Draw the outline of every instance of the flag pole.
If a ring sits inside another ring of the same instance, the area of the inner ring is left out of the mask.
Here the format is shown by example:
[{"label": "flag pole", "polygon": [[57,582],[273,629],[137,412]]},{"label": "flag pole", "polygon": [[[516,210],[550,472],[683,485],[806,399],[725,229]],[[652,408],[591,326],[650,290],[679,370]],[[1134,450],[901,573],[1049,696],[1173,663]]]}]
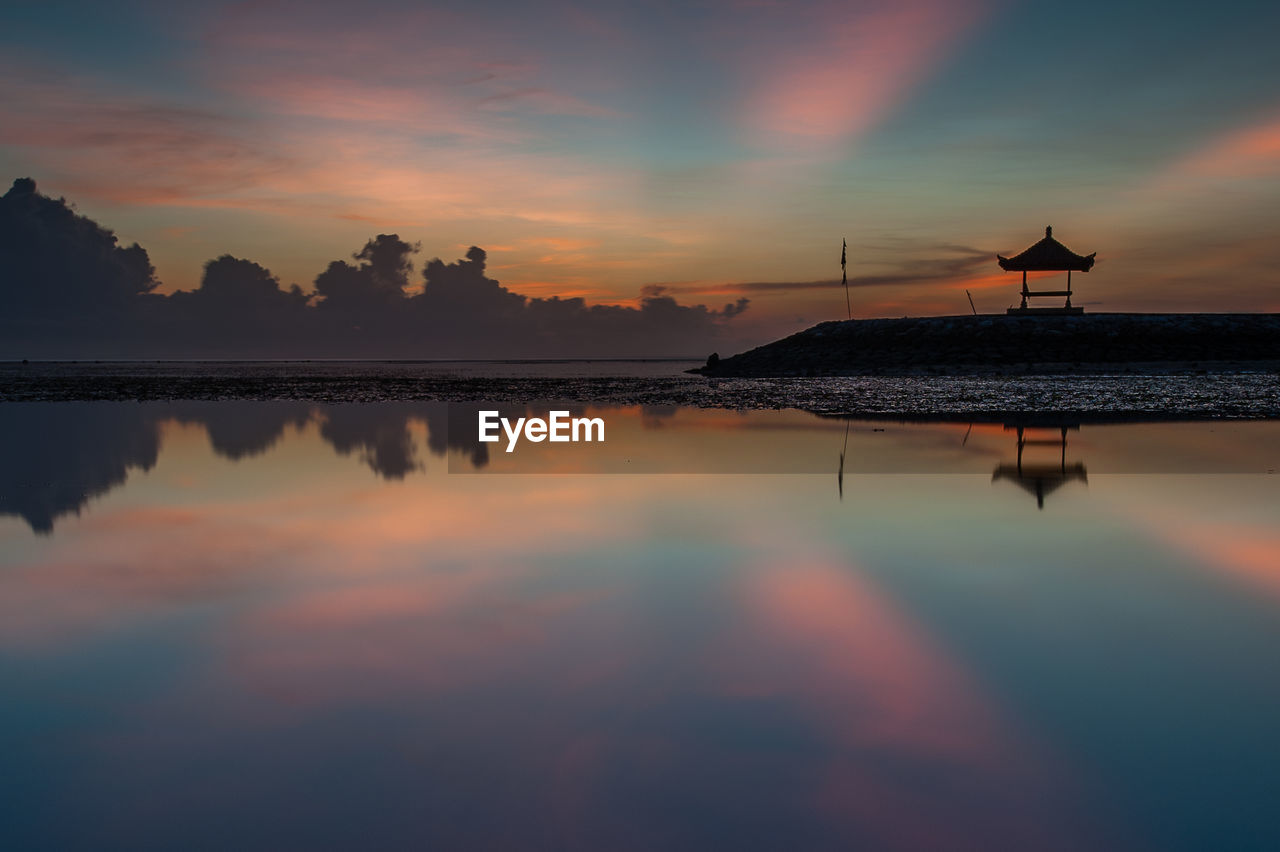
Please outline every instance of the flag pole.
[{"label": "flag pole", "polygon": [[842,278],[842,284],[844,288],[846,296],[846,303],[848,318],[852,319],[851,306],[848,288],[846,267],[847,253],[847,240],[842,238],[842,254],[841,258]]}]

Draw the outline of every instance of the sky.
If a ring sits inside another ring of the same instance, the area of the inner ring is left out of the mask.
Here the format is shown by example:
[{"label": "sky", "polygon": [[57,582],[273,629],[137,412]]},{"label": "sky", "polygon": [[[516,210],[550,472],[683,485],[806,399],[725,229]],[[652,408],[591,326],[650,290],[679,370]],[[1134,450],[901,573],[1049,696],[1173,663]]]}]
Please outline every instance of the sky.
[{"label": "sky", "polygon": [[749,297],[752,308],[734,321],[756,342],[846,314],[838,257],[846,238],[854,316],[968,313],[967,289],[981,312],[1016,304],[1020,278],[997,268],[994,255],[1020,252],[1053,225],[1055,237],[1080,254],[1097,253],[1097,266],[1072,281],[1086,311],[1280,310],[1280,14],[1275,3],[1027,2],[976,0],[510,3],[148,2],[4,3],[0,21],[0,176],[27,177],[150,253],[164,292],[196,288],[205,262],[226,252],[255,261],[308,292],[325,266],[385,232],[422,246],[415,260],[460,258],[472,244],[488,251],[488,274],[525,296],[581,296],[589,303],[635,305],[646,292],[714,306]]}]

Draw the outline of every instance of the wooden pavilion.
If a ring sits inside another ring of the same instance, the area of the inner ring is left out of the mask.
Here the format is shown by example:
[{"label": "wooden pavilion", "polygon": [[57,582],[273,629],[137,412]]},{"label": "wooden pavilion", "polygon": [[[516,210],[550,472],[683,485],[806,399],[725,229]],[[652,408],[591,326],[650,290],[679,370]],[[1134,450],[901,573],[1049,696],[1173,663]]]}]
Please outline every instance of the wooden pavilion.
[{"label": "wooden pavilion", "polygon": [[[1051,227],[1046,227],[1044,238],[1020,253],[1010,258],[997,255],[999,266],[1006,271],[1022,271],[1021,305],[1017,308],[1009,308],[1007,314],[1083,314],[1083,308],[1071,306],[1071,271],[1088,272],[1094,264],[1096,252],[1086,256],[1078,255],[1053,238]],[[1065,290],[1029,291],[1027,283],[1028,271],[1067,271],[1067,285]],[[1065,307],[1037,308],[1028,307],[1028,297],[1066,296]]]}]

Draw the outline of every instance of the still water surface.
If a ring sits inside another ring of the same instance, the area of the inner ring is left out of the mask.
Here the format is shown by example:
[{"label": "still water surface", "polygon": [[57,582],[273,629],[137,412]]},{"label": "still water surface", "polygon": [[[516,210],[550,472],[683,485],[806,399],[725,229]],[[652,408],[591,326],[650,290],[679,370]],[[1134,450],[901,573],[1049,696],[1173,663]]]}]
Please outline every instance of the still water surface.
[{"label": "still water surface", "polygon": [[474,442],[474,404],[10,403],[0,407],[5,475],[0,486],[0,788],[2,849],[346,848],[815,849],[1053,848],[1273,849],[1280,845],[1280,677],[1280,477],[1280,424],[1274,421],[1111,424],[1023,423],[1021,470],[1017,424],[843,420],[794,411],[739,412],[668,407],[591,409],[609,424],[605,447],[527,447],[512,455]]}]

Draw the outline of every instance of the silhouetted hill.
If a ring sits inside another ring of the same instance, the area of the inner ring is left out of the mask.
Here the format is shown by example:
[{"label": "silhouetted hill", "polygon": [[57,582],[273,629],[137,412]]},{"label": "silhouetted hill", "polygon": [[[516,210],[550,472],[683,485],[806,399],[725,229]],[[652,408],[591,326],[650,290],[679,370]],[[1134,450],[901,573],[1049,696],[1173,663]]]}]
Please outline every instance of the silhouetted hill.
[{"label": "silhouetted hill", "polygon": [[1237,366],[1280,370],[1280,314],[1088,314],[1081,316],[1024,316],[990,315],[832,321],[698,369],[698,373],[717,377],[829,376],[850,375],[1011,373],[1096,373],[1126,369],[1189,370]]}]

